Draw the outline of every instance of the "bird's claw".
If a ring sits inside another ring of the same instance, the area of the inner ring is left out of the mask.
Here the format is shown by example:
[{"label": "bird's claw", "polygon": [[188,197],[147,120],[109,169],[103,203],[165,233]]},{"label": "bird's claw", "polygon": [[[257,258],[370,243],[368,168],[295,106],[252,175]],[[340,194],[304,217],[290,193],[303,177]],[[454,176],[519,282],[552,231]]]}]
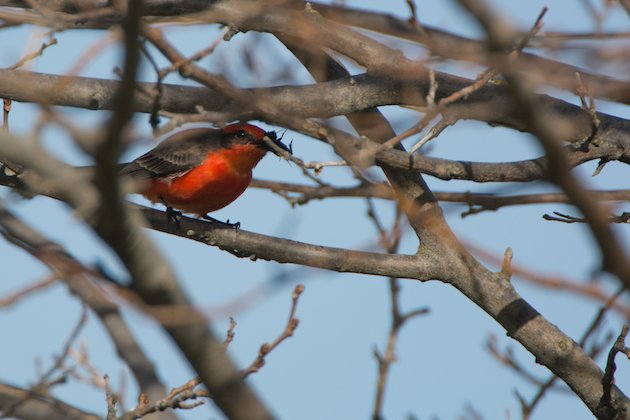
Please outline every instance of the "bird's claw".
[{"label": "bird's claw", "polygon": [[241,223],[239,222],[234,223],[230,223],[229,219],[225,222],[220,221],[206,214],[206,215],[202,216],[203,219],[211,222],[215,224],[222,225],[226,227],[231,228],[237,231],[240,229]]},{"label": "bird's claw", "polygon": [[225,223],[231,227],[235,230],[238,231],[240,228],[241,224],[240,222],[230,223],[229,218]]},{"label": "bird's claw", "polygon": [[181,228],[179,220],[182,216],[182,212],[175,210],[171,207],[167,207],[166,212],[167,223],[175,222],[177,228],[179,229]]}]

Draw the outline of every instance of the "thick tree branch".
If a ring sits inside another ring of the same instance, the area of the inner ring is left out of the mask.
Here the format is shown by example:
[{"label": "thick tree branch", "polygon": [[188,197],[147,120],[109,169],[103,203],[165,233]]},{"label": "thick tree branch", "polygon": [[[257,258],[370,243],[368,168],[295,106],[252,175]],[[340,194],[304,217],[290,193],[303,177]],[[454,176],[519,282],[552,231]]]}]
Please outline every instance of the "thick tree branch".
[{"label": "thick tree branch", "polygon": [[[393,15],[377,13],[345,6],[330,5],[311,2],[312,8],[328,19],[333,21],[424,44],[433,53],[449,59],[463,60],[483,64],[486,51],[484,42],[450,33],[423,23],[420,27]],[[576,85],[574,76],[575,72],[580,72],[592,90],[594,96],[624,103],[630,102],[630,83],[600,75],[592,74],[580,68],[529,53],[522,53],[516,58],[519,71],[530,75],[535,74],[546,83],[575,92]],[[185,16],[186,20],[192,23],[215,23],[216,18],[211,15],[200,13],[212,8],[212,3],[200,0],[145,0],[143,4],[142,15],[160,17],[159,21],[164,22],[181,20],[183,15],[197,13],[197,16]],[[95,0],[86,5],[75,0],[57,0],[46,4],[50,11],[62,12],[71,15],[83,15],[89,17],[85,12],[108,11],[109,3],[104,0]],[[117,16],[111,12],[104,17],[94,14],[92,20],[83,18],[78,24],[68,15],[66,25],[71,28],[107,28],[117,22]],[[27,1],[13,0],[1,0],[0,6],[18,7],[27,9],[31,6]],[[292,6],[297,9],[304,7],[304,3],[295,1]],[[39,24],[46,24],[43,19]]]},{"label": "thick tree branch", "polygon": [[[263,97],[274,109],[292,109],[292,115],[305,118],[324,117],[349,114],[376,106],[392,104],[423,105],[424,101],[424,79],[406,82],[374,75],[361,75],[308,86],[289,86],[246,90],[254,97]],[[602,113],[597,114],[601,122],[596,147],[582,148],[580,143],[592,134],[591,116],[579,107],[557,99],[542,95],[536,97],[536,107],[551,119],[561,122],[563,140],[577,144],[566,148],[572,167],[594,159],[617,160],[630,163],[630,121]],[[109,80],[49,75],[20,71],[0,70],[0,95],[17,101],[36,102],[43,100],[47,103],[96,109],[114,109],[113,99],[120,82]],[[410,156],[400,150],[388,150],[377,153],[377,161],[391,166],[419,171],[444,179],[467,179],[479,182],[524,182],[546,178],[547,162],[545,157],[518,162],[494,163],[455,161],[419,155]],[[468,118],[531,132],[534,128],[514,118],[508,92],[504,86],[487,85],[468,97],[450,105],[446,112],[452,112],[459,118]],[[208,89],[164,84],[160,103],[165,111],[180,113],[197,113],[197,104],[207,111],[239,115],[244,109],[232,100]],[[154,84],[138,83],[139,88],[134,98],[134,111],[151,113],[154,105],[154,97],[146,92],[158,92]],[[438,82],[437,98],[445,97],[473,82],[456,77],[437,74]],[[74,89],[67,89],[70,83]]]},{"label": "thick tree branch", "polygon": [[145,207],[140,208],[153,229],[217,247],[240,258],[248,258],[252,260],[270,260],[282,263],[290,263],[342,272],[350,272],[386,276],[391,272],[393,276],[423,280],[431,280],[435,273],[449,272],[448,267],[436,259],[422,258],[412,255],[390,255],[314,245],[250,232],[243,229],[237,230],[216,228],[212,223],[186,217],[180,219],[181,229],[166,220],[164,212]]},{"label": "thick tree branch", "polygon": [[[479,64],[486,65],[487,47],[483,41],[470,39],[423,23],[421,27],[414,25],[408,21],[386,13],[379,13],[342,6],[313,3],[313,7],[325,17],[337,22],[420,43],[426,45],[431,53],[450,59],[470,61]],[[630,83],[625,81],[590,73],[580,68],[529,53],[523,52],[515,57],[515,68],[521,73],[535,76],[544,83],[574,92],[577,88],[575,73],[579,71],[595,97],[599,97],[626,104],[630,103]]]}]

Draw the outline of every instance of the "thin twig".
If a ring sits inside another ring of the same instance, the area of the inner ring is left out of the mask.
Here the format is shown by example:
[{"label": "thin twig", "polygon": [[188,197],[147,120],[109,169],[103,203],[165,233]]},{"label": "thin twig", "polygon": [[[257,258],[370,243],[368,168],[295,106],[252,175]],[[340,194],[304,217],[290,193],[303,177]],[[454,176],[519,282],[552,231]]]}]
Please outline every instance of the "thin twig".
[{"label": "thin twig", "polygon": [[8,130],[9,128],[9,114],[11,110],[11,107],[12,103],[11,99],[5,98],[3,98],[3,129]]},{"label": "thin twig", "polygon": [[251,365],[242,371],[241,374],[244,378],[261,369],[265,363],[265,357],[272,351],[282,342],[286,339],[292,336],[300,321],[295,316],[296,311],[299,298],[305,287],[303,284],[298,284],[295,288],[292,294],[292,304],[286,326],[283,332],[271,343],[265,343],[260,347],[258,355]]},{"label": "thin twig", "polygon": [[82,343],[79,349],[71,349],[69,354],[78,366],[82,368],[85,374],[82,374],[78,369],[72,370],[71,375],[80,381],[92,386],[98,389],[105,390],[105,383],[103,380],[103,374],[94,364],[90,359],[86,342]]},{"label": "thin twig", "polygon": [[418,30],[422,30],[418,19],[417,12],[417,8],[413,0],[406,0],[407,5],[410,11],[410,15],[408,19],[408,21],[412,26]]},{"label": "thin twig", "polygon": [[49,275],[40,280],[33,283],[10,294],[0,298],[0,307],[7,307],[12,305],[21,299],[31,294],[36,291],[44,289],[54,284],[59,280],[58,276],[53,274],[49,274]]},{"label": "thin twig", "polygon": [[88,320],[87,306],[84,304],[81,309],[81,314],[78,321],[65,343],[61,354],[56,358],[55,362],[43,376],[39,382],[39,384],[43,384],[51,377],[53,373],[62,368],[71,351],[71,348],[80,333],[85,326]]},{"label": "thin twig", "polygon": [[153,129],[154,136],[157,132],[160,119],[158,115],[161,107],[161,101],[163,94],[163,86],[162,82],[164,77],[161,72],[156,61],[143,42],[140,46],[140,50],[148,60],[156,74],[155,92],[156,92],[153,98],[153,102],[149,120],[150,124]]},{"label": "thin twig", "polygon": [[[56,357],[52,366],[42,374],[37,382],[30,387],[31,392],[38,394],[45,395],[49,394],[51,387],[65,381],[67,371],[64,367],[66,361],[70,354],[72,346],[75,342],[80,333],[88,321],[87,308],[84,304],[81,309],[81,314],[76,324],[68,337],[60,354]],[[19,406],[27,401],[31,397],[29,393],[24,399],[17,400],[7,407],[3,407],[2,416],[10,417]],[[57,378],[52,378],[57,372],[61,372],[61,377]]]},{"label": "thin twig", "polygon": [[[385,145],[392,147],[404,139],[420,131],[437,115],[443,112],[447,106],[479,90],[499,73],[493,69],[488,69],[478,75],[475,82],[463,88],[440,100],[437,105],[431,106],[419,124],[401,135],[390,140],[381,146],[381,150],[385,149]],[[544,7],[530,31],[523,37],[517,46],[509,55],[513,58],[524,49],[534,35],[539,31],[542,26],[542,19],[549,8]],[[425,136],[412,147],[410,153],[415,152],[428,142],[436,137],[447,127],[454,124],[454,121],[450,121],[443,118],[431,129],[429,133]],[[427,98],[427,104],[433,104],[433,102],[428,99],[435,96],[434,89],[436,89],[435,77],[433,71],[430,72],[431,80],[429,94]]]},{"label": "thin twig", "polygon": [[[508,367],[518,374],[523,379],[537,386],[544,386],[545,381],[536,377],[536,376],[527,370],[514,356],[514,351],[512,347],[508,347],[503,351],[499,349],[497,335],[491,334],[487,339],[485,347],[494,358],[502,364]],[[558,390],[563,390],[563,388],[559,388]]]},{"label": "thin twig", "polygon": [[143,400],[139,401],[137,406],[115,420],[133,420],[141,418],[149,414],[160,412],[170,409],[192,409],[204,404],[204,400],[194,401],[190,403],[188,401],[202,398],[207,399],[211,397],[208,391],[204,389],[193,389],[200,384],[202,379],[195,377],[181,386],[174,388],[163,398],[153,402]]},{"label": "thin twig", "polygon": [[[554,216],[547,214],[542,215],[543,219],[550,221],[556,221],[570,224],[573,223],[589,223],[588,219],[573,216],[566,214],[553,211]],[[608,223],[620,223],[618,224],[630,223],[630,212],[624,212],[619,215],[612,215],[608,217]]]},{"label": "thin twig", "polygon": [[23,65],[39,56],[41,56],[46,49],[51,46],[57,44],[57,39],[53,37],[48,41],[42,44],[38,50],[28,54],[21,58],[16,63],[9,67],[10,70],[14,70],[19,68],[23,66]]},{"label": "thin twig", "polygon": [[[611,295],[595,282],[581,281],[558,276],[541,274],[522,265],[516,264],[512,261],[511,268],[513,276],[519,279],[549,290],[558,290],[597,301],[605,305],[610,301]],[[495,267],[501,267],[503,259],[495,254],[484,249],[478,245],[471,242],[464,244],[472,253],[485,260]],[[630,319],[630,307],[623,303],[614,300],[612,304],[612,309],[626,319]]]},{"label": "thin twig", "polygon": [[287,151],[281,148],[270,139],[264,136],[263,141],[270,147],[280,156],[288,161],[295,163],[302,169],[304,174],[310,179],[314,181],[321,186],[328,186],[318,178],[310,174],[306,169],[314,169],[315,174],[319,174],[323,169],[325,167],[344,166],[348,166],[347,162],[343,161],[317,162],[306,162],[303,160],[294,156],[291,151]]},{"label": "thin twig", "polygon": [[235,335],[235,331],[234,331],[237,324],[234,319],[230,316],[229,321],[230,325],[227,331],[225,340],[223,341],[224,348],[227,352],[228,347],[233,340]]},{"label": "thin twig", "polygon": [[109,384],[109,377],[106,373],[103,377],[103,379],[105,386],[105,392],[107,408],[107,415],[106,420],[114,420],[116,417],[116,411],[117,397],[112,391]]},{"label": "thin twig", "polygon": [[172,72],[181,70],[183,66],[196,62],[213,53],[214,51],[220,44],[224,39],[225,35],[230,31],[230,27],[224,27],[221,31],[216,39],[209,46],[194,54],[187,59],[174,62],[169,66],[163,69],[158,72],[158,76],[160,80]]},{"label": "thin twig", "polygon": [[412,154],[416,152],[419,149],[427,143],[437,137],[448,127],[453,124],[452,122],[443,117],[428,131],[426,135],[422,137],[419,141],[410,148],[409,153]]},{"label": "thin twig", "polygon": [[[378,375],[376,386],[376,393],[374,401],[372,417],[374,420],[381,419],[384,401],[386,386],[392,364],[397,360],[396,355],[396,346],[400,332],[405,323],[415,317],[429,313],[429,308],[419,308],[404,313],[401,308],[400,297],[400,288],[399,279],[394,278],[390,278],[389,283],[390,291],[391,323],[384,353],[382,353],[375,347],[373,353],[377,361]],[[368,199],[368,216],[372,221],[379,234],[381,244],[389,254],[395,254],[399,249],[402,231],[400,226],[402,213],[400,207],[397,206],[396,216],[389,233],[384,227],[377,215],[371,200]]]},{"label": "thin twig", "polygon": [[630,348],[625,346],[625,339],[629,329],[628,325],[623,325],[622,329],[614,344],[611,348],[608,357],[605,371],[602,379],[603,393],[598,408],[603,408],[608,412],[610,416],[609,418],[616,418],[615,408],[612,405],[612,388],[614,384],[614,376],[617,366],[616,368],[615,358],[618,352],[624,353],[630,360]]}]

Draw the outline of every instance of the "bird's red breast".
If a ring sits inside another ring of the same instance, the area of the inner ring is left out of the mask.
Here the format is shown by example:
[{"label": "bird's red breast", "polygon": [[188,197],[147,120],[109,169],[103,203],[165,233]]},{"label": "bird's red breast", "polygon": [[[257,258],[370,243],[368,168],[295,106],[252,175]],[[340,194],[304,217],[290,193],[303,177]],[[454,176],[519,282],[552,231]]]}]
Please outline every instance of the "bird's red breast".
[{"label": "bird's red breast", "polygon": [[145,190],[141,192],[145,197],[155,203],[160,202],[184,212],[197,214],[201,216],[225,207],[241,195],[248,186],[252,178],[252,170],[266,152],[254,146],[244,145],[209,152],[202,163],[181,176],[173,178],[166,177],[153,179]]},{"label": "bird's red breast", "polygon": [[122,173],[140,181],[141,188],[138,192],[155,203],[161,203],[176,209],[201,216],[224,207],[240,196],[250,183],[253,169],[269,149],[262,139],[267,136],[283,149],[288,150],[276,137],[275,132],[267,132],[250,124],[231,124],[221,129],[199,128],[178,132],[162,142],[157,147],[123,167]]}]

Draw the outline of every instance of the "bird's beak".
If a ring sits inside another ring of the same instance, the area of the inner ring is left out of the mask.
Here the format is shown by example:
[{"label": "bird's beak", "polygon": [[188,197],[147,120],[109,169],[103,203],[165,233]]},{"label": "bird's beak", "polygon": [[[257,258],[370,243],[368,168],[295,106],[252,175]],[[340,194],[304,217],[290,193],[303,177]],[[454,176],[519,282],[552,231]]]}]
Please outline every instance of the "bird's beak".
[{"label": "bird's beak", "polygon": [[[282,143],[280,138],[279,140],[275,131],[269,131],[265,133],[265,137],[271,141],[275,145],[279,148],[291,154],[292,154],[292,150],[283,143]],[[266,142],[263,142],[264,146],[267,150],[272,152],[278,156],[280,156],[280,154]]]}]

